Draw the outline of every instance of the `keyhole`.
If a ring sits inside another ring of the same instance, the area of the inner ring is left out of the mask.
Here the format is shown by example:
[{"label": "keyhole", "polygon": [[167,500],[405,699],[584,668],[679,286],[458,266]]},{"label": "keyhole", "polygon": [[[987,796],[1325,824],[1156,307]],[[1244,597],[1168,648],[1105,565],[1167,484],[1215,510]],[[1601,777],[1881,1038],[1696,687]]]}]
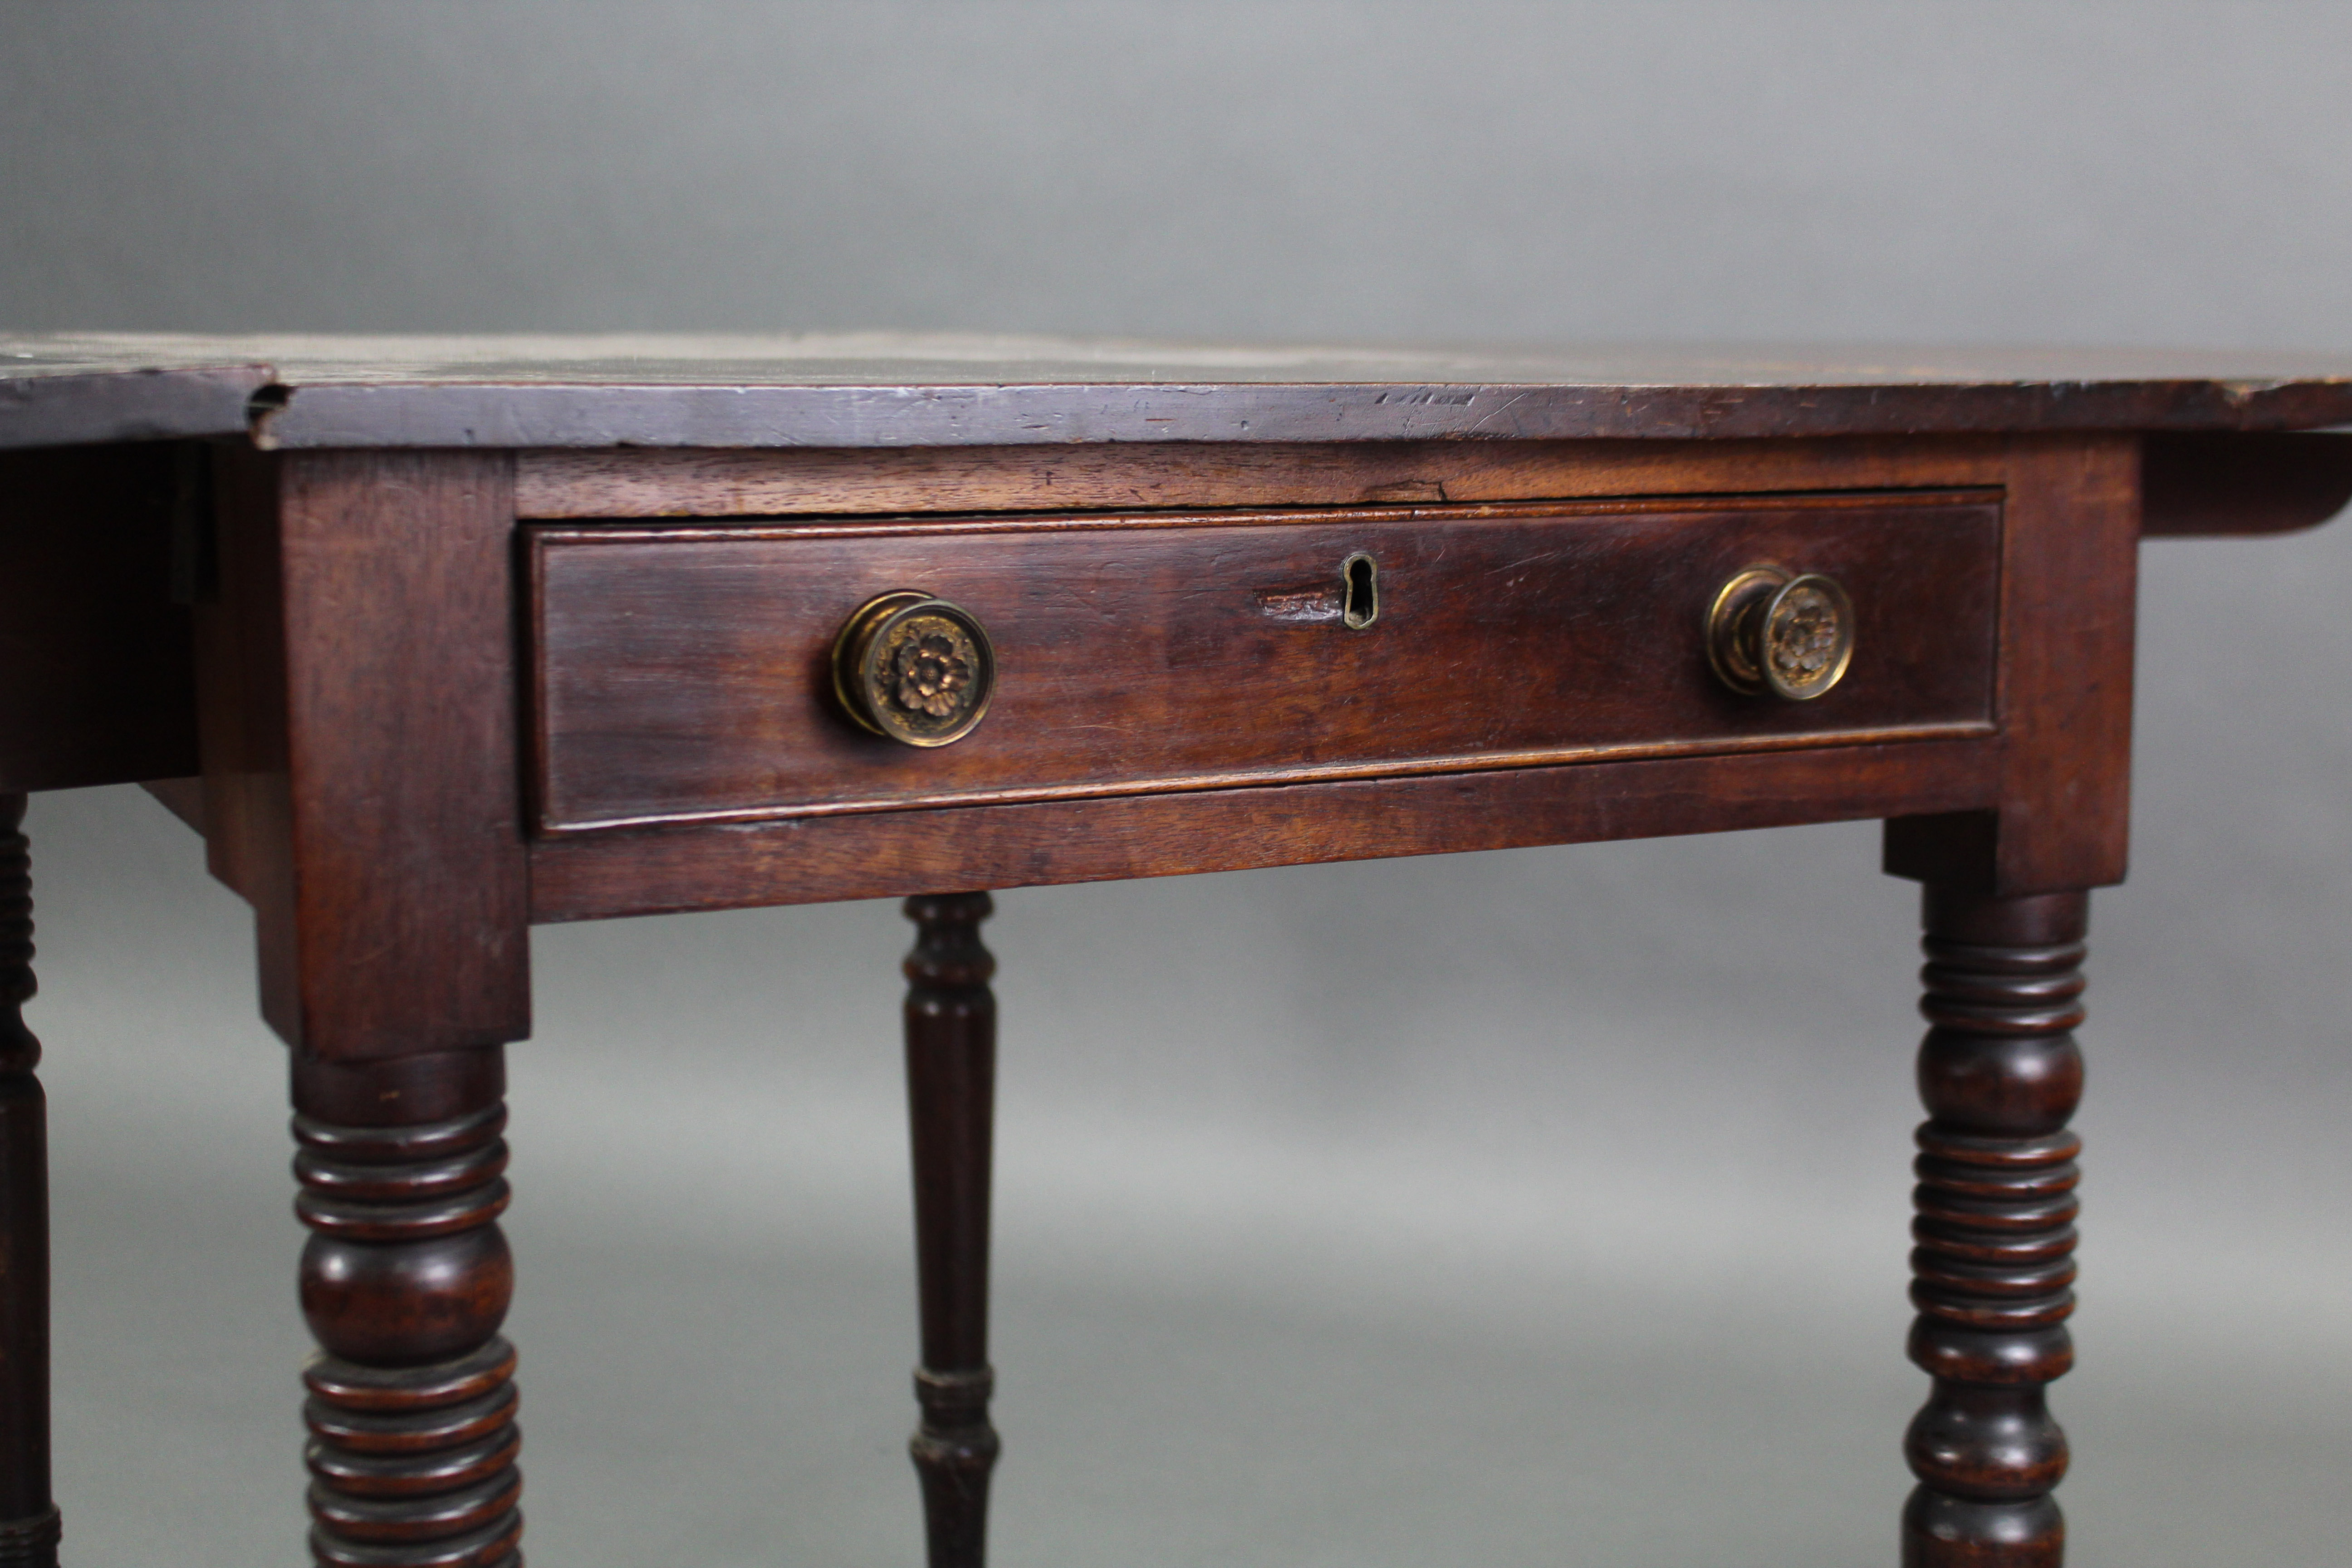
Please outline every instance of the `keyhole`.
[{"label": "keyhole", "polygon": [[1350,629],[1363,629],[1373,624],[1379,615],[1379,606],[1376,563],[1369,554],[1359,552],[1348,556],[1342,564],[1342,623]]}]

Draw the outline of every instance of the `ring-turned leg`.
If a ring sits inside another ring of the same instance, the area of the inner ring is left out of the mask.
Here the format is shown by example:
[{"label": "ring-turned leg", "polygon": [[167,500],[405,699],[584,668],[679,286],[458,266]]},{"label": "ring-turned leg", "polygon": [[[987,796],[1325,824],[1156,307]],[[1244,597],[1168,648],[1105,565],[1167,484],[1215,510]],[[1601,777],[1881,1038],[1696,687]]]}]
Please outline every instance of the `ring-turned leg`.
[{"label": "ring-turned leg", "polygon": [[924,1494],[929,1568],[977,1568],[983,1562],[987,1491],[1000,1441],[987,1416],[993,1376],[987,1359],[989,1221],[995,1039],[994,961],[980,939],[978,925],[992,911],[988,893],[915,896],[904,905],[919,935],[903,967],[910,984],[905,1012],[920,1303],[921,1363],[915,1378],[922,1420],[909,1446]]},{"label": "ring-turned leg", "polygon": [[26,796],[0,794],[0,1568],[55,1568],[60,1532],[59,1517],[51,1497],[49,1414],[49,1291],[45,1095],[36,1073],[42,1047],[22,1021],[20,1008],[35,993],[28,850],[20,830]]},{"label": "ring-turned leg", "polygon": [[370,1063],[337,1064],[297,1058],[294,1079],[298,1214],[313,1233],[301,1259],[301,1307],[322,1352],[305,1372],[313,1555],[321,1568],[520,1568],[514,1351],[498,1332],[511,1298],[512,1265],[496,1218],[506,1205],[502,1049],[495,1047]]},{"label": "ring-turned leg", "polygon": [[2043,1386],[2070,1369],[2078,1139],[2065,1129],[2081,1094],[2083,1065],[2072,1031],[2080,1022],[2087,895],[2079,892],[2002,899],[1928,887],[1925,898],[1924,1011],[1931,1026],[1920,1049],[1917,1082],[1930,1119],[1919,1128],[1911,1358],[1935,1379],[1931,1396],[1908,1430],[1905,1452],[1919,1482],[1903,1515],[1906,1568],[2055,1568],[2063,1555],[2064,1521],[2051,1492],[2067,1468],[2066,1437],[2045,1408]]}]

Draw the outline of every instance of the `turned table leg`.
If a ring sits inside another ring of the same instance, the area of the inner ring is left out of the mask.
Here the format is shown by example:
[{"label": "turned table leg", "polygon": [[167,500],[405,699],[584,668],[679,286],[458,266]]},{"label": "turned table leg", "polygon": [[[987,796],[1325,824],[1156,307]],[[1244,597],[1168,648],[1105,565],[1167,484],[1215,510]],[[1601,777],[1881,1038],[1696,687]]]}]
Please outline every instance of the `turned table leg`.
[{"label": "turned table leg", "polygon": [[60,1532],[59,1517],[52,1500],[49,1421],[49,1290],[45,1096],[36,1073],[42,1047],[22,1021],[20,1008],[35,993],[28,848],[20,828],[26,803],[24,794],[0,795],[0,1568],[55,1568]]},{"label": "turned table leg", "polygon": [[904,906],[919,934],[903,967],[909,984],[905,1015],[920,1302],[921,1363],[914,1379],[922,1418],[909,1447],[922,1487],[930,1568],[978,1568],[983,1560],[987,1489],[1000,1445],[987,1411],[993,1380],[986,1348],[992,1128],[995,1047],[994,961],[980,939],[979,925],[993,910],[990,895],[982,892],[911,897]]},{"label": "turned table leg", "polygon": [[514,1351],[498,1332],[510,1300],[513,1267],[496,1219],[506,1205],[502,1049],[496,1047],[376,1062],[331,1063],[297,1057],[294,1076],[297,1212],[313,1233],[301,1259],[301,1307],[322,1352],[305,1372],[313,1556],[321,1568],[520,1568]]},{"label": "turned table leg", "polygon": [[2063,1554],[2064,1521],[2051,1493],[2067,1468],[2066,1437],[2045,1408],[2043,1386],[2070,1369],[2078,1139],[2064,1128],[2081,1096],[2083,1065],[2072,1031],[2080,1021],[2086,893],[1995,899],[1930,886],[1925,895],[1924,1012],[1931,1026],[1920,1049],[1917,1081],[1930,1118],[1918,1131],[1912,1360],[1935,1378],[1930,1397],[1908,1430],[1905,1452],[1920,1482],[1904,1512],[1904,1562],[1910,1568],[2056,1568]]}]

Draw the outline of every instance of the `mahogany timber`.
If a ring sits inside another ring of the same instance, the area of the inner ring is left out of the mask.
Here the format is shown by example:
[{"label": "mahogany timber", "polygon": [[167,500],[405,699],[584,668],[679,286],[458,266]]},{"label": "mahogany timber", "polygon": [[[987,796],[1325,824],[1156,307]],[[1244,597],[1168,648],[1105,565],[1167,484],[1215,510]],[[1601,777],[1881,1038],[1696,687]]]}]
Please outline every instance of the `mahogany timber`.
[{"label": "mahogany timber", "polygon": [[[976,897],[935,891],[1883,816],[1889,868],[1930,883],[1916,1355],[1937,1381],[1906,1448],[1921,1481],[1904,1529],[1914,1568],[2050,1568],[2063,1527],[2049,1495],[2064,1458],[2040,1391],[2066,1363],[2074,1007],[2084,892],[2124,871],[2134,561],[2140,533],[2273,530],[2314,522],[2345,498],[2346,438],[2294,433],[2352,424],[2352,364],[2319,360],[1903,353],[1267,351],[940,339],[205,340],[95,335],[0,342],[0,448],[61,447],[0,468],[15,510],[0,688],[0,786],[190,773],[161,581],[194,598],[202,785],[158,792],[205,823],[215,868],[257,906],[268,1017],[294,1042],[308,1317],[329,1355],[310,1371],[315,1556],[345,1568],[516,1568],[520,1523],[506,1307],[499,1045],[528,1026],[524,921],[913,893],[940,938],[917,969],[912,1094],[925,1214],[925,1454],[949,1549],[980,1540],[972,1464],[982,1433],[985,1112]],[[2001,492],[1993,732],[1938,739],[648,828],[530,838],[519,760],[517,520],[1321,508],[1839,491],[1913,492],[1973,485]],[[29,1035],[0,1039],[0,1552],[47,1568],[53,1532],[37,1402],[37,1094]],[[29,920],[16,836],[0,833],[0,994],[29,995]],[[215,440],[217,583],[183,474],[194,439]]]},{"label": "mahogany timber", "polygon": [[0,582],[0,789],[17,792],[117,783],[193,773],[197,764],[189,611],[172,598],[175,525],[183,510],[180,453],[169,444],[0,452],[0,533],[8,552]]},{"label": "mahogany timber", "polygon": [[200,835],[205,831],[206,816],[201,776],[142,780],[141,787],[183,822]]},{"label": "mahogany timber", "polygon": [[27,800],[22,793],[0,794],[0,1568],[56,1568],[61,1524],[51,1493],[49,1319],[49,1253],[45,1094],[37,1074],[42,1046],[22,1021],[21,1009],[36,992],[28,844],[20,829]]},{"label": "mahogany timber", "polygon": [[[1398,348],[1263,348],[869,333],[809,337],[205,338],[122,333],[0,338],[0,447],[121,438],[128,435],[240,434],[264,447],[711,447],[1001,446],[1105,442],[1768,437],[1977,432],[2299,429],[2352,422],[2352,363],[2315,355],[1823,347],[1596,347],[1517,351]],[[126,401],[171,413],[142,428],[122,411]],[[221,395],[260,367],[263,378],[238,405]]]},{"label": "mahogany timber", "polygon": [[394,1057],[523,1038],[529,1031],[526,870],[520,822],[513,667],[510,463],[496,454],[323,453],[278,456],[227,453],[219,466],[220,597],[198,613],[206,830],[215,871],[256,907],[265,1016],[287,1041],[319,1058]]},{"label": "mahogany timber", "polygon": [[532,920],[549,922],[668,911],[901,896],[944,885],[1017,887],[1312,863],[1990,809],[1998,799],[2003,752],[1986,738],[1541,767],[1452,774],[730,824],[696,825],[549,837],[531,844]]},{"label": "mahogany timber", "polygon": [[1930,1398],[1910,1426],[1904,1450],[1919,1483],[1902,1516],[1906,1568],[2059,1568],[2064,1542],[2064,1521],[2051,1492],[2067,1468],[2066,1437],[2046,1410],[2042,1388],[2074,1364],[2070,1334],[2079,1140],[2065,1128],[2081,1095],[2084,1067],[2072,1030],[2080,1023],[2087,897],[2077,891],[2005,900],[1930,886],[1925,892],[1924,1012],[1931,1026],[1920,1047],[1916,1079],[1930,1120],[1919,1127],[1911,1359],[1935,1379]]},{"label": "mahogany timber", "polygon": [[1605,440],[1495,442],[1213,443],[890,448],[536,450],[517,454],[517,508],[522,517],[543,520],[886,514],[906,512],[1363,505],[1894,489],[1954,489],[1999,484],[2003,447],[1997,437],[1851,437],[1811,440]]},{"label": "mahogany timber", "polygon": [[1885,868],[1893,874],[2010,896],[2114,885],[2125,877],[2127,841],[2134,634],[2139,510],[2137,443],[2127,435],[2066,438],[2018,437],[2009,457],[2000,576],[2002,777],[1996,810],[1958,822],[1889,821]]},{"label": "mahogany timber", "polygon": [[2352,499],[2352,434],[2305,433],[2219,436],[2206,432],[2147,437],[2142,447],[2143,532],[2149,535],[2236,535],[2292,531],[2318,525],[2336,515]]},{"label": "mahogany timber", "polygon": [[[1723,502],[1563,504],[730,528],[536,528],[530,542],[541,830],[699,819],[727,820],[1532,765],[1585,757],[1671,754],[1990,732],[2000,507],[1981,495]],[[918,751],[865,732],[838,710],[827,662],[840,626],[872,596],[910,586],[954,602],[984,624],[995,648],[995,697],[982,727],[951,746]],[[1798,704],[1731,693],[1707,668],[1706,615],[1722,584],[1760,561],[1834,575],[1853,596],[1861,652],[1848,678],[1822,699]],[[1379,616],[1360,631],[1341,625],[1341,563],[1360,552],[1378,563]]]},{"label": "mahogany timber", "polygon": [[988,893],[910,897],[904,910],[919,936],[903,966],[909,986],[904,1008],[921,1329],[921,1363],[914,1377],[922,1420],[909,1445],[925,1500],[929,1568],[980,1568],[983,1561],[988,1486],[1001,1447],[987,1413],[994,1380],[987,1352],[991,1176],[996,1042],[996,1003],[989,984],[996,967],[978,931],[993,909]]},{"label": "mahogany timber", "polygon": [[0,449],[77,446],[102,447],[119,452],[139,450],[127,444],[157,442],[174,437],[242,437],[247,433],[256,398],[269,385],[274,373],[263,364],[195,363],[186,355],[134,353],[109,357],[77,349],[61,355],[45,349],[53,340],[0,340]]},{"label": "mahogany timber", "polygon": [[[868,449],[528,451],[517,455],[517,506],[521,516],[537,519],[677,517],[1402,503],[1972,486],[2000,483],[2004,446],[2000,437],[1962,436],[1788,440],[1619,440],[1311,444],[1248,443]],[[2143,438],[2143,534],[2152,536],[2269,533],[2317,526],[2352,501],[2352,434],[2193,432]]]},{"label": "mahogany timber", "polygon": [[305,1370],[312,1555],[319,1568],[520,1568],[514,1351],[498,1332],[511,1301],[514,1267],[497,1220],[509,1202],[501,1051],[493,1047],[350,1065],[297,1054],[292,1068],[299,1216],[312,1233],[300,1263],[303,1315],[322,1351]]}]

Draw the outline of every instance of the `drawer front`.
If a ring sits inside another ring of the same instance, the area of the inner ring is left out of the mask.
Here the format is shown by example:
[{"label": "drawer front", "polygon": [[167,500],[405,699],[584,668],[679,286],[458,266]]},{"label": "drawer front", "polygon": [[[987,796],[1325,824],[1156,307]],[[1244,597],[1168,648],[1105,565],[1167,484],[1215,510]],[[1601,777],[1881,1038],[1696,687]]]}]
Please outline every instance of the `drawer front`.
[{"label": "drawer front", "polygon": [[[673,820],[742,819],[1226,786],[1987,732],[1994,721],[2000,505],[1977,494],[1373,509],[1333,512],[954,520],[697,527],[540,526],[528,534],[539,822],[549,833]],[[994,692],[982,723],[954,744],[918,750],[861,729],[841,708],[831,668],[836,635],[861,605],[894,590],[929,594],[971,612],[993,643]],[[1838,686],[1806,702],[1733,692],[1709,666],[1707,612],[1725,583],[1759,563],[1835,578],[1853,601],[1853,663]],[[1378,593],[1370,624],[1350,626],[1344,563],[1356,555],[1357,617]]]}]

